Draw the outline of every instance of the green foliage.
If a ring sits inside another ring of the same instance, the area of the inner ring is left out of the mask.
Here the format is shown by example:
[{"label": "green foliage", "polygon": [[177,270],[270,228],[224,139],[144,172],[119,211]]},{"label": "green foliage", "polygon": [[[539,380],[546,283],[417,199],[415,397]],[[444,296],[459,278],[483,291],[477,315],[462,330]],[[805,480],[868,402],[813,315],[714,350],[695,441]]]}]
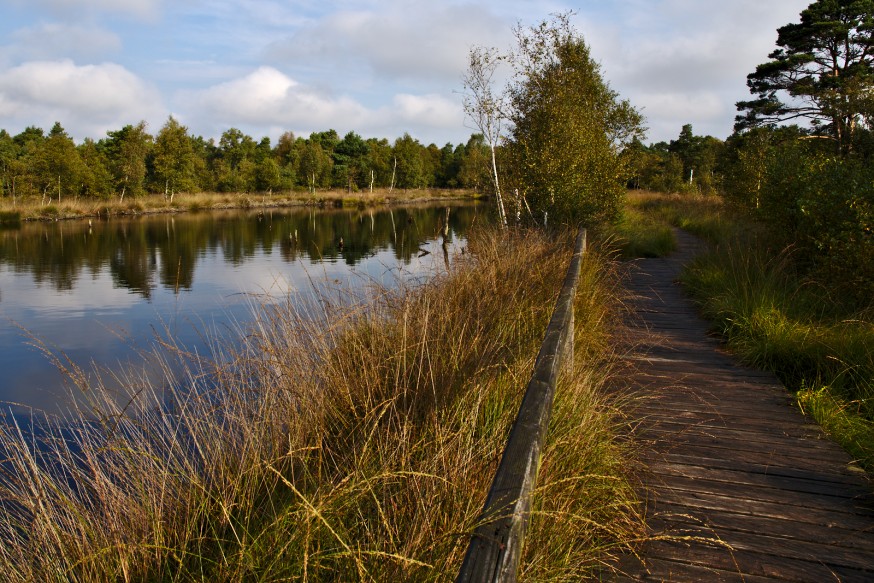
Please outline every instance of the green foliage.
[{"label": "green foliage", "polygon": [[86,178],[87,169],[84,165],[73,141],[59,123],[55,123],[47,138],[41,143],[39,148],[34,149],[29,156],[33,179],[36,187],[43,196],[50,199],[54,197],[61,203],[65,194],[69,198],[77,196],[81,190]]},{"label": "green foliage", "polygon": [[312,137],[304,143],[298,158],[298,175],[304,177],[308,186],[312,189],[330,184],[330,176],[332,169],[332,161],[328,153],[317,142]]},{"label": "green foliage", "polygon": [[105,148],[108,153],[116,192],[120,193],[122,199],[125,195],[136,196],[144,194],[147,169],[146,160],[152,146],[152,138],[146,131],[146,123],[142,121],[135,126],[127,125],[120,130],[107,132],[108,138],[105,142]]},{"label": "green foliage", "polygon": [[53,204],[49,204],[40,208],[40,215],[45,218],[56,218],[60,216],[60,210],[57,205]]},{"label": "green foliage", "polygon": [[354,132],[348,132],[336,146],[333,153],[334,166],[333,170],[334,176],[333,185],[345,188],[351,191],[356,190],[367,179],[366,156],[369,152],[369,148],[361,136]]},{"label": "green foliage", "polygon": [[155,180],[157,187],[166,193],[187,192],[197,189],[193,180],[195,167],[194,158],[194,149],[187,129],[171,116],[159,132],[155,140],[154,155]]},{"label": "green foliage", "polygon": [[513,58],[516,78],[509,88],[510,118],[513,126],[508,146],[511,163],[510,184],[527,199],[538,221],[548,214],[560,223],[596,222],[615,219],[618,215],[628,171],[624,158],[618,155],[624,146],[642,133],[642,116],[626,101],[621,101],[605,81],[582,36],[570,26],[568,13],[530,28],[518,27],[515,32],[518,49]]},{"label": "green foliage", "polygon": [[413,139],[410,135],[405,133],[402,137],[397,139],[394,144],[394,156],[397,164],[396,181],[396,186],[400,188],[418,188],[426,186],[423,160],[421,152],[421,146],[417,140]]},{"label": "green foliage", "polygon": [[726,199],[762,222],[785,243],[792,243],[799,248],[808,268],[833,281],[833,285],[862,302],[868,301],[874,294],[874,180],[874,171],[869,161],[856,155],[840,156],[823,147],[819,140],[807,140],[799,128],[761,129],[734,136],[729,140],[724,166],[725,173]]},{"label": "green foliage", "polygon": [[720,140],[711,136],[695,136],[691,124],[685,124],[682,129],[678,138],[669,143],[661,142],[647,147],[637,140],[628,145],[623,154],[631,170],[631,177],[628,184],[630,188],[666,193],[695,193],[711,195],[716,193],[720,185],[720,178],[717,172],[725,144]]},{"label": "green foliage", "polygon": [[818,157],[807,161],[800,169],[799,176],[801,183],[797,196],[799,226],[797,238],[805,247],[815,249],[814,267],[827,279],[835,281],[838,288],[863,301],[870,301],[874,291],[874,169],[867,161],[833,157]]},{"label": "green foliage", "polygon": [[755,72],[748,76],[748,86],[757,99],[737,103],[738,109],[748,113],[737,117],[737,128],[742,129],[802,118],[809,120],[815,133],[832,137],[842,155],[851,151],[857,129],[863,124],[870,124],[874,103],[874,0],[816,0],[801,13],[801,22],[786,25],[778,29],[777,49],[769,55],[770,61],[758,66]]},{"label": "green foliage", "polygon": [[486,143],[482,134],[473,134],[464,147],[463,154],[459,162],[458,181],[460,186],[484,192],[492,180],[491,176],[489,147]]}]

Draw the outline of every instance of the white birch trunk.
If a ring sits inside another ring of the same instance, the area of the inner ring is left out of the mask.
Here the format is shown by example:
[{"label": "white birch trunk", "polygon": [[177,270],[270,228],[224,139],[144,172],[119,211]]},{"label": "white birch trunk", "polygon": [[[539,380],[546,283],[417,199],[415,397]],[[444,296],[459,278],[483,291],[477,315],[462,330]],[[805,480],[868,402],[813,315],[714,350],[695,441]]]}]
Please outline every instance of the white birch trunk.
[{"label": "white birch trunk", "polygon": [[503,228],[507,228],[507,221],[499,184],[498,172],[497,172],[495,148],[494,143],[490,144],[492,168],[493,178],[500,222]]}]

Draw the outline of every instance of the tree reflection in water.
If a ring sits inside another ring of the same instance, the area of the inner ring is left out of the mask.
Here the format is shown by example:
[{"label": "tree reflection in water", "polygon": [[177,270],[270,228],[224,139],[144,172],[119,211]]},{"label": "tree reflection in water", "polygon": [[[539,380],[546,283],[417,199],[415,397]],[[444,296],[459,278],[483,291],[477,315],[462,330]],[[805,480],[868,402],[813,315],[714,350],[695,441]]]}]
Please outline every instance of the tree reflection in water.
[{"label": "tree reflection in water", "polygon": [[[54,408],[59,400],[59,376],[42,353],[30,347],[18,326],[87,369],[93,362],[103,366],[131,360],[137,352],[153,343],[155,336],[168,335],[187,347],[203,345],[203,328],[229,328],[251,316],[251,302],[244,294],[261,292],[281,281],[289,285],[272,291],[286,292],[311,286],[314,272],[327,280],[366,285],[369,276],[406,271],[413,273],[446,267],[442,243],[459,245],[475,220],[484,220],[488,213],[476,205],[454,206],[449,214],[447,231],[445,206],[422,206],[377,210],[326,210],[310,209],[206,212],[92,220],[33,223],[0,230],[0,315],[13,325],[0,326],[0,368],[5,372],[0,383],[0,399],[46,410]],[[362,273],[365,277],[343,277]]]}]

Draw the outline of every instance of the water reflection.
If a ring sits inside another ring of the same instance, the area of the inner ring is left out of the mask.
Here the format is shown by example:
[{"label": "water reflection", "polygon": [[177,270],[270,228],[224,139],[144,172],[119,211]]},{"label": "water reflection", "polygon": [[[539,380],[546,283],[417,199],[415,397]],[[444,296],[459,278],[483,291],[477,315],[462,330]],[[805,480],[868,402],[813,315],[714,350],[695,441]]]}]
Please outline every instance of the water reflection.
[{"label": "water reflection", "polygon": [[136,348],[146,348],[155,338],[168,332],[187,347],[202,345],[203,328],[226,328],[249,317],[252,303],[245,293],[284,295],[290,291],[311,289],[313,280],[366,283],[375,279],[388,284],[400,270],[413,274],[445,267],[452,246],[463,244],[464,234],[481,213],[475,205],[453,207],[447,217],[445,207],[416,207],[379,211],[323,211],[312,209],[254,212],[226,211],[122,219],[23,224],[20,228],[0,230],[0,316],[7,320],[0,327],[0,400],[51,411],[64,405],[64,391],[59,390],[60,375],[22,333],[22,328],[86,369],[94,362],[104,365],[136,361]]},{"label": "water reflection", "polygon": [[[96,277],[107,267],[116,286],[128,289],[148,299],[159,284],[178,293],[192,288],[198,260],[205,255],[221,250],[224,261],[237,267],[260,253],[271,254],[275,249],[287,263],[304,258],[314,263],[343,261],[351,267],[380,250],[390,249],[398,261],[408,264],[424,243],[441,233],[445,219],[444,208],[417,207],[382,211],[320,211],[313,209],[290,211],[239,212],[235,211],[121,219],[27,224],[19,229],[0,231],[0,265],[7,265],[18,275],[30,273],[38,286],[48,282],[58,292],[73,290],[84,273]],[[477,214],[476,207],[459,207],[449,214],[449,232],[464,233]]]}]

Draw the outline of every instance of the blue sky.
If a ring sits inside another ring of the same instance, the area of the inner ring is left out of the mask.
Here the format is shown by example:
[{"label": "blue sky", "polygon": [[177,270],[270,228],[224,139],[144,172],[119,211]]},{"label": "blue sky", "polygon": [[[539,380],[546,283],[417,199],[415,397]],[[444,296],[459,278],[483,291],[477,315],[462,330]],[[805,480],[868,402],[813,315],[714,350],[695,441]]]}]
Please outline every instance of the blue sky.
[{"label": "blue sky", "polygon": [[14,134],[32,124],[48,129],[58,120],[75,139],[99,138],[123,125],[145,120],[154,134],[172,113],[195,134],[214,138],[234,126],[255,137],[277,137],[286,130],[302,136],[332,128],[342,135],[353,130],[366,137],[396,138],[406,131],[424,143],[464,142],[473,132],[462,111],[461,79],[471,45],[509,48],[515,23],[534,24],[556,12],[575,10],[574,24],[590,45],[610,85],[646,115],[649,142],[676,138],[683,124],[692,122],[695,132],[725,138],[731,131],[737,101],[748,97],[744,78],[773,51],[777,27],[794,21],[811,0],[581,0],[571,1],[471,0],[463,2],[424,0],[293,0],[3,0],[0,9],[0,127]]}]

